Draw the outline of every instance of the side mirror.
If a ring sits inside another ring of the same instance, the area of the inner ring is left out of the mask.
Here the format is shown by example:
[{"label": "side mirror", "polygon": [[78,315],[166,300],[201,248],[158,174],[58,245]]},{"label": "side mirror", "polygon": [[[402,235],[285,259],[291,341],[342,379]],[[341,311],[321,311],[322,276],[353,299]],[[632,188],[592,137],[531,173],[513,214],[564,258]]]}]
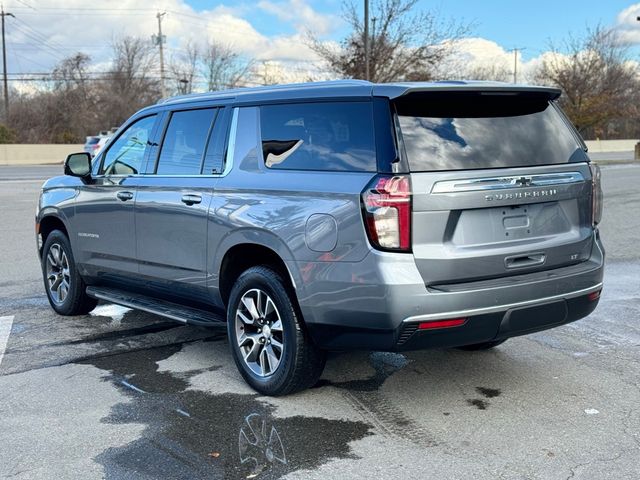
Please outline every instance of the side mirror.
[{"label": "side mirror", "polygon": [[90,176],[91,170],[91,156],[87,152],[69,154],[64,163],[64,174],[84,178]]}]

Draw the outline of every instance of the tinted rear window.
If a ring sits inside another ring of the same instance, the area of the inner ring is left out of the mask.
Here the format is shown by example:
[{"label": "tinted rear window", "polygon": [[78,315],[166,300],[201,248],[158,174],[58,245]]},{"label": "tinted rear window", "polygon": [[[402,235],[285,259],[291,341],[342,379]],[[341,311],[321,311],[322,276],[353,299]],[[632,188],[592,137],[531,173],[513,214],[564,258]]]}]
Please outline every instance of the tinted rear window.
[{"label": "tinted rear window", "polygon": [[202,109],[173,112],[164,138],[156,171],[157,174],[170,175],[200,175],[205,146],[207,142],[211,125],[215,117],[217,109]]},{"label": "tinted rear window", "polygon": [[584,162],[584,154],[573,155],[581,152],[578,142],[565,121],[544,96],[507,95],[482,95],[478,93],[428,95],[401,99],[396,106],[409,165],[412,171],[431,171],[513,167],[568,163],[574,158]]},{"label": "tinted rear window", "polygon": [[261,135],[264,160],[267,167],[277,169],[319,170],[332,171],[376,171],[376,164],[371,102],[329,102],[327,103],[306,103],[283,105],[260,106]]}]

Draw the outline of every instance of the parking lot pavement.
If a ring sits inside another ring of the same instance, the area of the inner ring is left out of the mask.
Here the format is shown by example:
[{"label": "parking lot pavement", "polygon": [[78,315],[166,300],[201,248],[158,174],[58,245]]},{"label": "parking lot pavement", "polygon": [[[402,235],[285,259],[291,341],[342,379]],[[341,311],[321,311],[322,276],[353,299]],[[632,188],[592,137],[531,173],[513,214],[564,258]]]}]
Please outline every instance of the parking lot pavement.
[{"label": "parking lot pavement", "polygon": [[[601,229],[608,255],[604,292],[599,307],[590,317],[567,326],[511,340],[491,352],[427,351],[405,353],[331,353],[324,376],[316,388],[290,397],[274,399],[257,396],[242,381],[231,359],[224,331],[177,325],[155,316],[104,303],[83,317],[58,317],[49,309],[42,287],[33,234],[33,217],[38,187],[52,169],[0,170],[0,259],[0,478],[22,479],[163,478],[286,478],[583,479],[640,479],[640,257],[638,243],[640,229],[640,165],[604,167],[605,216]],[[4,350],[2,332],[9,332]]]}]

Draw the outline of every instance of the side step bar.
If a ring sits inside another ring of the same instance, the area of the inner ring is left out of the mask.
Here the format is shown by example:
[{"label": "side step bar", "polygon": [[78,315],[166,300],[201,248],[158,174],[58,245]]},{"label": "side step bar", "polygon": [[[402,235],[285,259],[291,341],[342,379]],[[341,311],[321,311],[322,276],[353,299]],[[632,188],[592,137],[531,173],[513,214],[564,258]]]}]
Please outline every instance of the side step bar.
[{"label": "side step bar", "polygon": [[221,315],[211,312],[181,305],[163,300],[111,288],[89,286],[86,290],[87,295],[94,298],[165,317],[182,323],[203,326],[222,326],[226,324],[225,318]]}]

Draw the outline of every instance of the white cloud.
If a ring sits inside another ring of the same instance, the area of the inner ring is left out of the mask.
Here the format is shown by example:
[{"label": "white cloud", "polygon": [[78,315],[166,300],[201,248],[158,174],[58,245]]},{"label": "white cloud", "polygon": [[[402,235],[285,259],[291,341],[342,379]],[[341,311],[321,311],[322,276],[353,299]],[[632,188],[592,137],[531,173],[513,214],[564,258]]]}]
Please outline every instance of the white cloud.
[{"label": "white cloud", "polygon": [[[452,43],[456,53],[442,65],[440,75],[450,78],[483,79],[488,78],[476,78],[481,71],[487,74],[499,74],[501,80],[511,80],[513,74],[515,54],[513,50],[509,51],[500,45],[493,41],[482,38],[467,38],[458,40]],[[523,61],[522,53],[520,50],[517,55],[518,83],[526,81],[528,62]]]},{"label": "white cloud", "polygon": [[[107,65],[111,54],[110,46],[114,39],[126,35],[131,35],[150,40],[157,31],[156,11],[135,0],[121,0],[116,4],[106,0],[95,0],[89,8],[85,0],[51,0],[45,8],[34,10],[16,5],[14,12],[17,20],[8,19],[9,70],[13,72],[49,72],[60,60],[78,51],[89,53],[96,64]],[[201,44],[210,39],[231,47],[244,56],[262,61],[297,62],[304,63],[317,60],[316,56],[305,44],[302,32],[309,28],[322,33],[330,31],[333,21],[330,16],[320,14],[303,0],[292,0],[285,2],[262,2],[260,8],[277,17],[276,21],[292,24],[296,32],[290,35],[267,36],[261,33],[243,16],[246,12],[245,7],[231,8],[220,6],[212,9],[196,11],[183,0],[165,0],[157,4],[158,10],[167,12],[162,21],[163,34],[167,35],[166,54],[167,59],[181,54],[188,42]]]},{"label": "white cloud", "polygon": [[622,39],[632,44],[640,44],[640,23],[637,19],[640,14],[640,3],[631,5],[620,12],[617,17],[617,23],[616,27],[620,33]]},{"label": "white cloud", "polygon": [[309,29],[320,35],[325,35],[330,33],[335,30],[337,26],[341,24],[341,19],[335,15],[329,14],[322,14],[316,11],[304,0],[290,0],[274,2],[267,0],[262,0],[258,2],[258,7],[264,11],[273,15],[282,21],[294,24],[294,25],[299,32],[303,32]]}]

